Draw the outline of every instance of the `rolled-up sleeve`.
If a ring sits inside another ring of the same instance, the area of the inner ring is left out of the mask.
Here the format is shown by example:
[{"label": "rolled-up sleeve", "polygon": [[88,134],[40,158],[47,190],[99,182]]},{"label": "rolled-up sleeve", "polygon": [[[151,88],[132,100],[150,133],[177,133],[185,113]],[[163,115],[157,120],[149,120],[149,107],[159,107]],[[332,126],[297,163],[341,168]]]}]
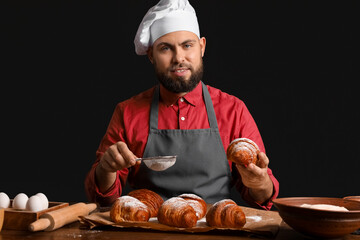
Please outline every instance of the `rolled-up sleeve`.
[{"label": "rolled-up sleeve", "polygon": [[117,198],[121,196],[122,190],[125,185],[128,176],[129,170],[125,169],[117,171],[116,179],[112,186],[105,192],[101,192],[98,187],[95,174],[96,168],[99,163],[101,158],[107,149],[112,145],[119,141],[124,141],[123,134],[123,124],[120,104],[118,104],[113,114],[104,137],[103,137],[99,147],[96,152],[96,160],[92,165],[90,170],[86,176],[84,184],[85,184],[85,191],[90,202],[98,202],[102,206],[108,206],[112,204]]},{"label": "rolled-up sleeve", "polygon": [[100,192],[96,182],[95,172],[97,164],[94,164],[88,174],[85,180],[85,188],[88,199],[92,202],[97,202],[101,206],[110,206],[117,198],[121,196],[122,191],[124,184],[125,184],[128,173],[128,169],[120,170],[122,171],[117,171],[117,174],[116,179],[112,186],[106,191],[104,192]]},{"label": "rolled-up sleeve", "polygon": [[[261,152],[265,152],[265,147],[261,135],[259,131],[256,123],[246,106],[243,102],[240,102],[239,112],[240,114],[240,121],[236,125],[237,128],[235,132],[237,132],[237,136],[232,137],[235,138],[240,137],[244,138],[248,138],[254,141],[258,146]],[[236,168],[237,167],[232,167],[233,171],[233,176],[235,176],[234,181],[235,179],[235,185],[238,191],[241,195],[244,201],[248,203],[250,206],[267,210],[270,210],[273,204],[271,199],[275,199],[279,193],[279,183],[273,174],[272,170],[269,167],[267,170],[269,176],[273,184],[273,195],[264,203],[259,203],[255,201],[252,197],[249,192],[249,188],[243,185],[241,177]]]},{"label": "rolled-up sleeve", "polygon": [[[236,185],[236,187],[245,202],[247,203],[252,207],[258,208],[266,210],[270,210],[271,209],[273,205],[272,200],[276,198],[278,196],[279,192],[279,183],[272,173],[272,170],[268,167],[267,171],[270,178],[273,184],[273,193],[271,197],[265,202],[263,203],[259,203],[255,201],[252,197],[249,192],[249,188],[243,185],[241,178],[238,173],[235,174],[238,175]],[[232,168],[237,172],[236,168],[237,167]]]}]

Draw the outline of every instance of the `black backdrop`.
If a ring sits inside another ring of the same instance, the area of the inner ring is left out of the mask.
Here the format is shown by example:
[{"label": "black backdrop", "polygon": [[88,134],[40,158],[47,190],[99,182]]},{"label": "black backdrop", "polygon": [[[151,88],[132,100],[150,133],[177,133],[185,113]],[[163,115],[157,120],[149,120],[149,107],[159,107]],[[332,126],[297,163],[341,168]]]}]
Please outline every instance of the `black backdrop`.
[{"label": "black backdrop", "polygon": [[[359,3],[355,1],[320,2],[310,1],[289,1],[191,0],[199,19],[201,35],[207,37],[207,47],[204,59],[205,69],[204,82],[236,96],[245,102],[256,121],[261,132],[270,161],[270,166],[280,183],[280,196],[319,196],[342,197],[349,195],[360,195],[359,176],[360,163],[357,150],[359,145],[359,103],[357,82],[359,78],[358,45],[358,17]],[[95,152],[117,103],[153,86],[157,81],[154,76],[153,69],[146,57],[135,55],[133,41],[137,27],[146,11],[157,2],[153,0],[109,1],[31,1],[4,3],[0,10],[2,39],[1,50],[2,65],[1,76],[1,138],[0,191],[6,192],[12,199],[19,191],[30,195],[43,191],[51,201],[87,201],[83,183],[86,174],[95,159]]]}]

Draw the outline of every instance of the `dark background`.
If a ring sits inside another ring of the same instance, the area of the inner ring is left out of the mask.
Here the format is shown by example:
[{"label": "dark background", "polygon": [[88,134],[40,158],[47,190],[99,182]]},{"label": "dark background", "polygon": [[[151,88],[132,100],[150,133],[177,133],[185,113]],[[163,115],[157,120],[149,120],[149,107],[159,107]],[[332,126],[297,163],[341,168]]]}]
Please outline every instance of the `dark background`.
[{"label": "dark background", "polygon": [[[360,194],[359,179],[359,109],[358,84],[359,76],[358,1],[323,1],[289,1],[191,0],[199,19],[201,35],[207,37],[207,46],[204,59],[205,69],[204,82],[236,96],[244,101],[255,119],[261,132],[270,161],[270,166],[280,183],[280,196],[318,196],[341,197]],[[0,191],[6,192],[12,199],[19,191],[31,195],[43,191],[51,201],[87,201],[83,184],[85,176],[95,159],[95,153],[117,103],[151,87],[157,82],[152,66],[146,57],[135,55],[133,41],[137,27],[147,10],[158,2],[145,0],[109,1],[31,1],[3,3],[0,9],[1,43],[1,138]]]}]

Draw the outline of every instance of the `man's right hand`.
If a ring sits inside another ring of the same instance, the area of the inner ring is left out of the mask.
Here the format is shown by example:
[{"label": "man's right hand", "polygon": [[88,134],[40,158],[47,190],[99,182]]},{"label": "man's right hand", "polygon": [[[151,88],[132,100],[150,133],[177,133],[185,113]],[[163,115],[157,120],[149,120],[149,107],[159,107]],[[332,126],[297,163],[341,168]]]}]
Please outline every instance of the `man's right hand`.
[{"label": "man's right hand", "polygon": [[107,191],[114,183],[116,179],[116,171],[133,166],[137,163],[136,158],[137,158],[127,147],[126,143],[119,141],[108,148],[100,160],[95,172],[97,185],[100,191],[103,192]]},{"label": "man's right hand", "polygon": [[99,165],[104,171],[111,172],[116,172],[117,170],[121,170],[125,168],[128,168],[135,165],[136,164],[136,160],[134,159],[138,158],[128,149],[126,143],[119,141],[108,148],[100,160]]}]

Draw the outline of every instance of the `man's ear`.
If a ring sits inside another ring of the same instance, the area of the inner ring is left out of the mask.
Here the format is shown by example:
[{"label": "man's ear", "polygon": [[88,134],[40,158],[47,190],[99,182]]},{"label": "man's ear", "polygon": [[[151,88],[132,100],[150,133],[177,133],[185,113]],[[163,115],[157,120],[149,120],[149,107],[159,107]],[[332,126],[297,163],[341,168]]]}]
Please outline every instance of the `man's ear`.
[{"label": "man's ear", "polygon": [[202,37],[199,39],[201,51],[202,57],[204,56],[206,45],[206,41],[205,37]]},{"label": "man's ear", "polygon": [[148,58],[153,65],[153,53],[152,55],[153,51],[153,48],[151,47],[149,47],[147,51],[147,54]]}]

